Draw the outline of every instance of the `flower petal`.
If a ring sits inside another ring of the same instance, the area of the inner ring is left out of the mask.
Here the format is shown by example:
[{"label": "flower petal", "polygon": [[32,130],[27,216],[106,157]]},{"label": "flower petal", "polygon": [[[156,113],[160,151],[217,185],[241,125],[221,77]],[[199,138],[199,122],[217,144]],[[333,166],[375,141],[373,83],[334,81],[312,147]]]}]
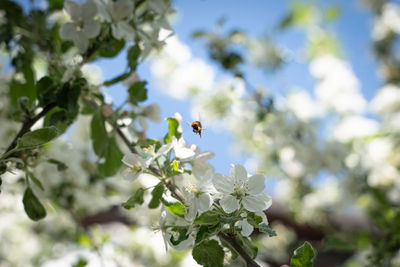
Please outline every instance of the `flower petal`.
[{"label": "flower petal", "polygon": [[245,168],[241,165],[240,164],[236,164],[231,170],[231,176],[234,177],[235,181],[239,181],[242,182],[247,181],[248,177],[247,176],[247,172]]},{"label": "flower petal", "polygon": [[64,40],[73,40],[73,39],[77,32],[77,30],[75,26],[72,22],[68,22],[64,24],[63,24],[60,29],[59,34],[61,39]]},{"label": "flower petal", "polygon": [[220,200],[220,204],[223,209],[226,213],[231,213],[239,208],[239,200],[235,197],[230,195],[226,195]]},{"label": "flower petal", "polygon": [[211,194],[203,193],[202,195],[201,193],[198,199],[198,209],[200,212],[204,212],[208,210],[211,207],[212,203],[212,199],[210,195]]},{"label": "flower petal", "polygon": [[83,26],[83,31],[85,35],[89,38],[93,38],[99,35],[101,27],[99,23],[93,20],[89,20],[85,22]]},{"label": "flower petal", "polygon": [[78,21],[80,16],[80,5],[72,1],[68,0],[64,3],[64,8],[70,16],[73,21]]},{"label": "flower petal", "polygon": [[131,0],[119,0],[115,2],[113,2],[112,14],[115,21],[116,20],[117,21],[129,16],[130,15],[132,15],[133,11],[133,4]]},{"label": "flower petal", "polygon": [[91,19],[96,15],[98,11],[97,6],[93,1],[88,0],[85,4],[82,5],[81,12],[81,18],[82,20]]},{"label": "flower petal", "polygon": [[129,168],[125,168],[127,169],[124,169],[121,173],[122,176],[127,180],[133,181],[137,179],[139,175],[139,173],[137,172],[131,172],[133,171]]},{"label": "flower petal", "polygon": [[234,192],[234,182],[232,178],[232,177],[216,173],[213,180],[213,184],[217,191],[229,194]]},{"label": "flower petal", "polygon": [[82,54],[86,51],[89,45],[89,41],[85,34],[81,31],[77,31],[73,39],[75,45],[79,50]]},{"label": "flower petal", "polygon": [[142,166],[144,166],[145,160],[138,155],[133,153],[128,153],[130,154],[127,154],[123,157],[122,162],[126,165],[130,167],[132,167],[138,164],[138,163]]},{"label": "flower petal", "polygon": [[249,195],[242,198],[242,203],[245,209],[252,212],[262,211],[268,208],[269,207],[268,204],[267,200],[262,197],[262,195],[257,196],[253,196]]},{"label": "flower petal", "polygon": [[265,182],[264,184],[265,178],[266,177],[260,174],[255,174],[248,179],[248,191],[246,191],[250,194],[255,195],[259,194],[263,192],[265,188]]},{"label": "flower petal", "polygon": [[241,234],[244,236],[251,236],[249,235],[253,232],[254,228],[253,226],[248,223],[247,219],[243,219],[245,220],[242,220],[238,222],[238,226],[241,227]]}]

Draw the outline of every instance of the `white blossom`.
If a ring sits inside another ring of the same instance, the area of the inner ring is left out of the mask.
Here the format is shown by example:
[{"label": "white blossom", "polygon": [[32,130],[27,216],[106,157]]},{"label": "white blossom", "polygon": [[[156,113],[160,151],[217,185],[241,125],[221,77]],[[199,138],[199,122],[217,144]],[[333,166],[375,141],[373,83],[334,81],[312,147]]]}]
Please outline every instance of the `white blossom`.
[{"label": "white blossom", "polygon": [[97,13],[97,7],[94,2],[89,0],[83,4],[76,3],[72,1],[68,0],[64,3],[64,8],[71,18],[72,22],[68,22],[62,25],[60,29],[60,35],[61,39],[73,41],[75,45],[81,53],[84,53],[87,49],[89,45],[89,39],[94,38],[99,35],[101,26],[98,22],[93,19]]},{"label": "white blossom", "polygon": [[240,208],[241,203],[245,209],[253,212],[262,211],[270,207],[272,201],[270,197],[264,192],[265,186],[264,182],[265,178],[262,174],[256,174],[248,177],[246,169],[241,164],[236,164],[231,170],[231,176],[228,176],[217,173],[214,177],[213,183],[216,190],[222,193],[223,195],[220,201],[221,206],[225,212],[230,213]]},{"label": "white blossom", "polygon": [[131,153],[126,155],[125,155],[122,160],[123,163],[129,167],[125,169],[124,169],[121,174],[124,178],[132,180],[132,181],[136,179],[149,165],[149,161],[147,161],[142,157],[137,154]]}]

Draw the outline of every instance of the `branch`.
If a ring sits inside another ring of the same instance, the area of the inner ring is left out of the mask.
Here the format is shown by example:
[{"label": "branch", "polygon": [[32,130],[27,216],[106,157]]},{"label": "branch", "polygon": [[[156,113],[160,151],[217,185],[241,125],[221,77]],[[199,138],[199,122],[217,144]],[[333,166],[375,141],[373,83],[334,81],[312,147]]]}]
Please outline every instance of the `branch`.
[{"label": "branch", "polygon": [[260,267],[260,265],[255,262],[243,248],[238,242],[234,236],[233,235],[229,235],[222,232],[220,232],[219,234],[218,232],[218,237],[230,245],[246,262],[246,266],[249,267]]},{"label": "branch", "polygon": [[[30,129],[37,121],[43,117],[51,110],[56,106],[56,103],[51,103],[44,107],[42,111],[32,118],[28,118],[24,121],[22,126],[20,130],[11,143],[8,147],[5,153],[9,152],[10,151],[14,148],[15,148],[17,144],[17,140],[21,137],[26,133],[30,131]],[[11,156],[11,154],[6,157],[7,158]]]}]

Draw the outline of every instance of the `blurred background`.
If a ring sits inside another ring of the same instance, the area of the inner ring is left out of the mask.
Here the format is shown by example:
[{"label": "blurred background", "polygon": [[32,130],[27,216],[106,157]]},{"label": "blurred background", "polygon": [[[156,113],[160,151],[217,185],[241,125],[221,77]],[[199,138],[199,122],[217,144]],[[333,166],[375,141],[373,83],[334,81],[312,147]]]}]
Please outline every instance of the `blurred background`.
[{"label": "blurred background", "polygon": [[[106,102],[120,108],[134,111],[157,103],[161,113],[153,119],[136,118],[128,122],[131,132],[155,139],[164,135],[168,127],[164,119],[178,112],[182,117],[183,136],[188,144],[195,144],[203,151],[211,151],[216,155],[209,161],[219,173],[228,174],[232,164],[244,164],[250,173],[266,174],[266,192],[272,196],[273,205],[266,213],[271,226],[277,233],[276,238],[256,233],[252,237],[258,247],[257,261],[264,266],[279,266],[289,263],[293,250],[307,239],[317,251],[315,266],[400,266],[400,138],[400,61],[398,57],[400,26],[400,2],[383,0],[331,1],[260,1],[236,2],[225,0],[180,1],[171,2],[174,12],[167,17],[173,29],[163,29],[157,37],[166,43],[162,48],[152,52],[139,66],[135,73],[123,82],[99,90],[106,95]],[[124,211],[120,206],[138,186],[122,179],[120,175],[104,178],[96,174],[95,159],[90,143],[90,116],[80,115],[78,120],[61,138],[46,148],[45,157],[68,163],[68,169],[60,173],[56,164],[41,164],[34,170],[47,190],[39,192],[50,214],[39,223],[29,221],[22,207],[23,179],[19,170],[3,175],[0,198],[0,266],[197,266],[189,251],[166,250],[158,224],[158,212],[144,207]],[[0,106],[1,124],[1,148],[6,148],[19,125],[12,121],[7,85],[14,70],[10,63],[12,56],[0,45],[2,66]],[[127,52],[123,51],[114,58],[97,60],[83,65],[81,71],[91,84],[99,85],[125,71]],[[133,107],[126,101],[128,84],[140,80],[147,81],[148,96],[141,107]],[[16,0],[28,15],[33,9],[48,10],[49,2]],[[35,78],[39,79],[46,74],[47,62],[37,57],[33,62]],[[194,134],[188,123],[200,119],[204,128],[202,138]],[[145,176],[139,178],[140,185],[150,186],[154,181]],[[239,259],[228,262],[230,266],[245,266]],[[3,11],[0,15],[0,25],[7,25]],[[61,10],[56,16],[66,16]]]}]

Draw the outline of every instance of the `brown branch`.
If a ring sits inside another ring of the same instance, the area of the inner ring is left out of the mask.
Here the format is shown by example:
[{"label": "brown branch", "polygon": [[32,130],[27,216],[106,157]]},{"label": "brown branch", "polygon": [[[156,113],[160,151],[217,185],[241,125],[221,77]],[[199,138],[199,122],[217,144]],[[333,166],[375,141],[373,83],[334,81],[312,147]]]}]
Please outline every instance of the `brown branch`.
[{"label": "brown branch", "polygon": [[[32,118],[28,118],[24,121],[22,126],[20,130],[6,150],[6,153],[10,151],[14,148],[15,148],[17,144],[17,140],[21,137],[26,133],[30,131],[30,129],[37,121],[43,117],[56,106],[56,103],[51,103],[44,107],[42,111]],[[6,158],[11,157],[12,154],[11,154]]]},{"label": "brown branch", "polygon": [[222,240],[229,244],[246,262],[246,266],[249,267],[260,267],[260,265],[256,263],[244,249],[238,242],[235,237],[235,236],[223,233],[224,232],[220,232],[219,234],[218,232],[218,237]]}]

